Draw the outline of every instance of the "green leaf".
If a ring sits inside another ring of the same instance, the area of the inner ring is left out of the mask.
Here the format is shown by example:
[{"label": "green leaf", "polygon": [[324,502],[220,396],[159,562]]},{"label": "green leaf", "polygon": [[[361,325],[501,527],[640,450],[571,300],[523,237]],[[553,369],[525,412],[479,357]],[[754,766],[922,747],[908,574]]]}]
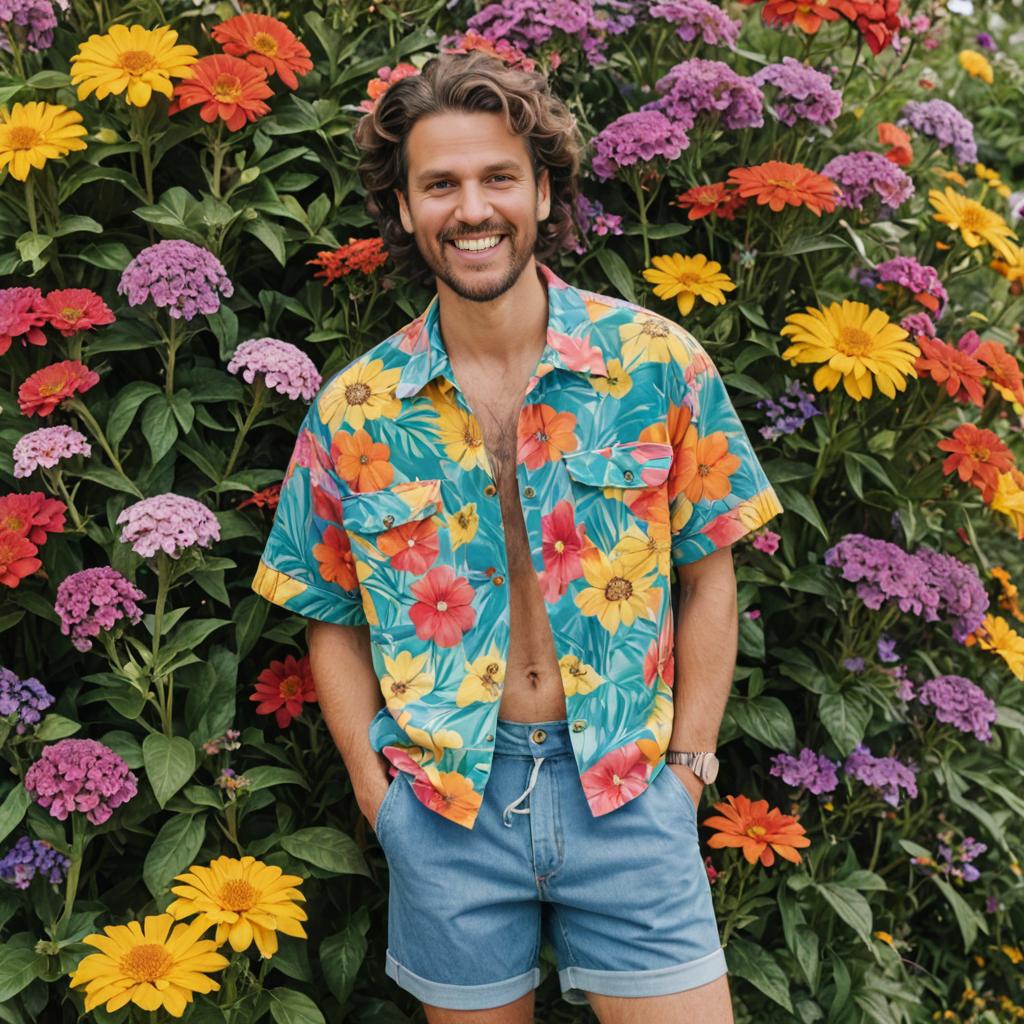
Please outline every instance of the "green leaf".
[{"label": "green leaf", "polygon": [[323,940],[318,951],[321,967],[328,986],[340,1005],[344,1007],[351,993],[368,948],[367,937],[369,926],[369,916],[366,908],[361,906],[347,922],[344,930]]},{"label": "green leaf", "polygon": [[982,915],[969,905],[964,899],[947,881],[931,875],[931,879],[939,889],[952,908],[963,939],[965,953],[970,951],[976,941],[978,929],[987,935],[989,931],[988,926]]},{"label": "green leaf", "polygon": [[182,652],[195,651],[205,639],[220,627],[230,624],[231,620],[212,618],[192,619],[173,630],[171,634],[163,638],[156,665],[157,671],[168,671],[167,667]]},{"label": "green leaf", "polygon": [[276,1024],[326,1024],[324,1016],[314,1002],[307,996],[294,990],[274,986],[265,990],[268,995],[271,1015]]},{"label": "green leaf", "polygon": [[47,957],[28,948],[12,948],[8,946],[0,945],[0,1004],[11,999],[42,975],[47,965]]},{"label": "green leaf", "polygon": [[103,233],[104,229],[102,225],[92,218],[87,216],[62,214],[59,226],[54,232],[54,238],[84,232],[99,234]]},{"label": "green leaf", "polygon": [[0,807],[0,843],[22,822],[28,808],[33,800],[20,780],[8,793]]},{"label": "green leaf", "polygon": [[817,883],[814,887],[840,918],[855,931],[858,937],[871,949],[872,911],[866,899],[859,892],[836,883]]},{"label": "green leaf", "polygon": [[870,704],[853,693],[834,692],[823,694],[819,701],[819,714],[822,722],[844,757],[849,754],[864,737],[871,714]]},{"label": "green leaf", "polygon": [[734,719],[744,733],[758,740],[774,750],[792,750],[796,743],[795,728],[790,711],[778,697],[760,696],[753,699],[745,699],[735,700],[731,705],[730,709]]},{"label": "green leaf", "polygon": [[744,979],[773,1001],[792,1014],[793,1008],[789,991],[790,985],[786,973],[774,955],[763,947],[735,936],[730,941],[725,951],[729,972]]},{"label": "green leaf", "polygon": [[353,839],[339,830],[327,827],[310,827],[282,837],[280,847],[299,859],[335,874],[363,874],[369,876],[369,871],[361,852]]},{"label": "green leaf", "polygon": [[997,705],[997,715],[996,724],[1003,727],[1012,728],[1024,733],[1024,714],[1012,708],[1002,705]]},{"label": "green leaf", "polygon": [[793,512],[805,520],[817,530],[827,542],[832,540],[813,501],[800,490],[780,483],[774,483],[773,485],[784,508]]},{"label": "green leaf", "polygon": [[60,715],[51,713],[46,715],[40,723],[36,731],[36,738],[48,742],[64,738],[75,734],[81,727],[79,723]]},{"label": "green leaf", "polygon": [[178,428],[171,404],[165,394],[159,393],[146,401],[141,423],[142,432],[148,442],[153,462],[157,463],[171,450],[178,436]]},{"label": "green leaf", "polygon": [[250,594],[238,602],[234,618],[236,622],[236,645],[237,656],[240,661],[251,651],[261,634],[269,612],[269,603],[257,594]]},{"label": "green leaf", "polygon": [[258,239],[272,254],[279,264],[283,267],[287,261],[285,230],[279,225],[262,217],[258,217],[254,220],[246,222],[243,230]]},{"label": "green leaf", "polygon": [[227,362],[237,346],[239,326],[237,315],[223,302],[216,313],[205,315],[211,330],[218,340],[219,356],[222,362]]},{"label": "green leaf", "polygon": [[143,880],[153,896],[158,898],[170,889],[176,875],[183,873],[192,863],[199,851],[205,837],[206,823],[204,814],[178,814],[166,821],[149,847],[143,866]]},{"label": "green leaf", "polygon": [[636,303],[637,299],[633,283],[633,275],[625,261],[616,253],[609,249],[600,249],[597,254],[597,259],[605,275],[611,283],[627,301]]},{"label": "green leaf", "polygon": [[293,769],[271,766],[258,766],[244,772],[245,777],[251,782],[250,791],[254,791],[284,784],[296,784],[307,790],[309,786],[305,779]]},{"label": "green leaf", "polygon": [[195,770],[195,749],[190,742],[182,737],[168,737],[161,734],[149,734],[143,742],[143,755],[146,772],[158,803],[162,809],[167,802],[190,778]]},{"label": "green leaf", "polygon": [[149,398],[160,393],[160,388],[154,383],[146,381],[132,381],[122,389],[114,400],[111,411],[107,418],[106,431],[108,441],[115,450],[130,427],[139,407]]},{"label": "green leaf", "polygon": [[67,73],[54,70],[43,70],[34,74],[28,79],[26,84],[37,89],[55,89],[71,86],[70,77]]}]

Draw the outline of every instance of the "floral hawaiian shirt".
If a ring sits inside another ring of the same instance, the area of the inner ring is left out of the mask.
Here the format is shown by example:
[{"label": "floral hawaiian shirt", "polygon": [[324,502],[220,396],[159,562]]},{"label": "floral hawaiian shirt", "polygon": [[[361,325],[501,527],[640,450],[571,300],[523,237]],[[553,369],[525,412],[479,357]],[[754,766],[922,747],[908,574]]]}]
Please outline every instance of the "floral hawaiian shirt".
[{"label": "floral hawaiian shirt", "polygon": [[[680,325],[634,304],[572,287],[538,263],[548,294],[548,339],[527,389],[518,424],[517,480],[534,569],[539,577],[561,672],[572,744],[585,795],[594,816],[608,813],[642,793],[662,769],[673,721],[673,614],[670,596],[671,570],[730,544],[782,511],[781,503],[760,466],[716,368],[702,346]],[[373,662],[385,701],[369,730],[369,741],[396,769],[411,774],[414,794],[426,807],[471,830],[487,784],[510,641],[510,612],[500,503],[477,419],[457,386],[440,333],[437,294],[420,316],[327,380],[305,416],[287,471],[274,523],[252,586],[263,597],[303,616],[343,625],[369,625]]]}]

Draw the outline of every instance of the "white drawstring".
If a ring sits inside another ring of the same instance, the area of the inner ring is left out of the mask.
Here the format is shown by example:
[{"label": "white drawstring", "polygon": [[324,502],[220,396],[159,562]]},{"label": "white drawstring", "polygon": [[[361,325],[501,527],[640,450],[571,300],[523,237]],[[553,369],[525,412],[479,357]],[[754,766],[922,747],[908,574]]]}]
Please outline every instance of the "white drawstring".
[{"label": "white drawstring", "polygon": [[515,813],[526,814],[530,813],[530,808],[518,808],[515,806],[530,794],[537,780],[539,768],[545,759],[544,757],[534,757],[534,765],[529,784],[522,794],[507,806],[503,813],[503,824],[507,827],[512,827],[512,819],[509,817],[510,813]]}]

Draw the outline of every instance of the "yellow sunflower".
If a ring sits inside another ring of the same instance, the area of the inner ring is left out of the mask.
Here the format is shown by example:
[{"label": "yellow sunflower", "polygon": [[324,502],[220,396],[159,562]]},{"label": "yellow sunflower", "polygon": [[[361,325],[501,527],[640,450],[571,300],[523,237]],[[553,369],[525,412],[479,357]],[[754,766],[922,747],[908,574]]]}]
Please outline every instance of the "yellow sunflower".
[{"label": "yellow sunflower", "polygon": [[193,75],[190,66],[196,62],[198,55],[196,48],[187,44],[176,44],[178,33],[167,25],[151,30],[139,25],[127,26],[114,23],[106,35],[92,34],[70,59],[72,84],[78,85],[77,98],[82,101],[94,92],[100,101],[111,94],[119,95],[127,90],[126,100],[129,105],[144,107],[148,105],[154,91],[172,99],[174,88],[170,78],[190,79]]},{"label": "yellow sunflower", "polygon": [[816,390],[833,390],[841,379],[848,394],[855,400],[871,397],[873,381],[889,399],[907,388],[906,376],[918,377],[914,364],[921,350],[908,339],[908,332],[890,320],[883,311],[871,308],[864,303],[845,300],[822,309],[807,307],[807,312],[788,315],[780,333],[793,339],[781,356],[793,365],[804,363],[825,363],[814,374],[813,383]]},{"label": "yellow sunflower", "polygon": [[565,696],[585,695],[604,683],[605,679],[590,665],[585,663],[578,657],[574,655],[566,655],[559,660],[560,673]]},{"label": "yellow sunflower", "polygon": [[433,673],[423,671],[429,658],[429,652],[414,657],[409,651],[401,650],[394,659],[384,654],[386,673],[380,680],[381,691],[385,698],[387,707],[394,713],[401,710],[408,703],[419,699],[434,688],[435,680]]},{"label": "yellow sunflower", "polygon": [[622,344],[622,365],[631,366],[637,362],[652,362],[665,363],[672,361],[684,367],[690,363],[690,355],[679,334],[680,328],[674,327],[666,318],[647,313],[639,312],[634,314],[632,321],[619,327],[619,333]]},{"label": "yellow sunflower", "polygon": [[466,674],[456,694],[456,705],[462,707],[478,702],[494,702],[501,696],[504,683],[506,666],[496,647],[492,645],[489,653],[472,661],[465,660]]},{"label": "yellow sunflower", "polygon": [[959,62],[962,68],[970,75],[980,79],[990,86],[994,81],[994,74],[992,66],[988,59],[980,52],[969,49],[965,49],[959,52]]},{"label": "yellow sunflower", "polygon": [[375,420],[379,418],[393,419],[400,413],[401,403],[394,394],[401,372],[398,368],[385,370],[382,359],[373,359],[358,362],[333,378],[318,401],[318,410],[321,421],[335,431],[344,423],[356,430],[363,428],[368,420]]},{"label": "yellow sunflower", "polygon": [[589,586],[576,595],[575,602],[584,615],[596,616],[602,627],[612,634],[616,633],[620,625],[630,626],[639,617],[646,615],[648,610],[647,595],[653,578],[642,574],[635,565],[631,566],[623,559],[611,559],[602,552],[595,552],[595,556],[583,560],[584,577]]},{"label": "yellow sunflower", "polygon": [[62,105],[35,101],[26,103],[15,103],[9,114],[5,107],[0,107],[0,170],[7,166],[12,177],[24,182],[32,168],[41,169],[47,160],[65,156],[71,151],[85,150],[86,144],[80,137],[88,134],[79,113]]},{"label": "yellow sunflower", "polygon": [[990,245],[1006,258],[1011,259],[1012,255],[1008,241],[1018,237],[1002,217],[971,198],[964,196],[947,186],[941,192],[936,189],[929,189],[929,201],[936,211],[932,218],[959,232],[965,244],[975,249],[984,242]]},{"label": "yellow sunflower", "polygon": [[173,1017],[180,1018],[196,992],[205,994],[219,989],[221,985],[206,975],[229,966],[227,958],[217,952],[215,940],[199,938],[210,927],[208,922],[201,920],[173,927],[174,919],[170,912],[146,917],[142,923],[133,920],[126,925],[104,926],[103,933],[86,936],[82,941],[101,950],[83,958],[70,975],[70,987],[85,986],[84,1010],[87,1014],[102,1004],[109,1014],[132,1002],[145,1011],[164,1010]]},{"label": "yellow sunflower", "polygon": [[655,256],[652,261],[654,268],[645,269],[642,274],[646,280],[656,285],[654,292],[657,297],[663,299],[676,298],[680,314],[686,316],[692,311],[696,298],[700,298],[712,305],[725,304],[724,292],[733,290],[737,287],[722,270],[718,262],[709,260],[702,254],[684,256],[677,252],[669,256]]},{"label": "yellow sunflower", "polygon": [[215,941],[218,945],[227,940],[234,951],[241,952],[249,948],[254,940],[262,957],[269,958],[278,951],[277,931],[296,938],[308,938],[300,922],[308,919],[306,913],[296,902],[306,899],[296,887],[303,882],[299,876],[284,874],[279,866],[262,863],[250,855],[239,859],[221,856],[204,866],[193,865],[184,873],[174,877],[184,884],[171,887],[171,892],[180,897],[167,907],[167,913],[177,919],[198,915],[197,923],[202,922],[204,927],[216,925]]},{"label": "yellow sunflower", "polygon": [[1024,247],[1012,242],[1007,242],[1008,259],[993,258],[988,265],[998,273],[1012,283],[1018,281],[1024,280]]}]

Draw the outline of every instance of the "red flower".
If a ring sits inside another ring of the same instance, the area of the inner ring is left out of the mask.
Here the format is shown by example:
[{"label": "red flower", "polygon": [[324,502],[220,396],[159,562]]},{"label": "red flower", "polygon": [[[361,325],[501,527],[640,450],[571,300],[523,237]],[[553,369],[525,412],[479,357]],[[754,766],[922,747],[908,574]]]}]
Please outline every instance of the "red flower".
[{"label": "red flower", "polygon": [[115,321],[116,317],[97,293],[85,288],[70,288],[50,291],[43,301],[48,323],[66,337],[93,327],[106,325]]},{"label": "red flower", "polygon": [[913,160],[912,144],[909,135],[895,124],[888,122],[882,122],[876,127],[880,143],[891,147],[884,155],[891,161],[902,167],[908,166]]},{"label": "red flower", "polygon": [[61,402],[77,393],[85,393],[99,382],[99,376],[77,360],[65,360],[40,369],[31,375],[19,387],[19,409],[26,416],[34,415],[49,416]]},{"label": "red flower", "polygon": [[214,27],[211,34],[229,56],[242,58],[268,75],[276,73],[287,87],[293,90],[298,88],[297,74],[306,75],[313,67],[309,51],[284,23],[268,15],[256,14],[243,14],[231,18]]},{"label": "red flower", "polygon": [[554,602],[564,594],[570,582],[582,576],[583,570],[580,555],[585,543],[584,527],[575,523],[572,503],[564,500],[558,502],[550,514],[542,517],[542,554],[544,566],[539,580],[545,601]]},{"label": "red flower", "polygon": [[347,532],[333,525],[328,525],[323,534],[323,543],[313,545],[312,552],[317,561],[321,577],[326,581],[337,583],[343,590],[355,590],[358,586],[358,578],[354,559]]},{"label": "red flower", "polygon": [[644,659],[643,674],[645,685],[652,688],[659,677],[670,687],[674,687],[674,633],[672,617],[667,616],[658,638],[652,640]]},{"label": "red flower", "polygon": [[34,287],[0,288],[0,355],[6,354],[15,338],[19,338],[23,346],[30,344],[37,346],[45,346],[47,338],[40,327],[48,321],[41,291]]},{"label": "red flower", "polygon": [[192,78],[176,83],[167,114],[172,115],[184,109],[201,104],[199,115],[205,123],[212,123],[219,117],[230,131],[239,131],[249,122],[253,122],[271,111],[265,99],[273,96],[265,71],[240,58],[224,54],[214,54],[200,58],[191,66]]},{"label": "red flower", "polygon": [[261,672],[250,700],[259,702],[255,710],[259,714],[274,714],[279,728],[287,728],[293,719],[301,713],[304,702],[318,702],[308,655],[297,660],[289,654],[283,661],[272,660],[269,667]]},{"label": "red flower", "polygon": [[947,475],[955,471],[962,480],[981,490],[983,502],[989,503],[995,494],[998,484],[999,474],[1009,472],[1013,467],[1013,455],[1007,446],[990,430],[969,424],[961,424],[953,432],[953,437],[938,442],[937,448],[951,453],[943,463],[943,472]]},{"label": "red flower", "polygon": [[931,339],[924,335],[917,335],[915,340],[922,352],[915,362],[915,369],[921,378],[930,378],[945,389],[951,398],[960,402],[970,402],[980,407],[984,404],[984,389],[981,382],[985,375],[985,367],[971,355],[938,339]]},{"label": "red flower", "polygon": [[279,503],[279,499],[282,486],[282,482],[278,482],[255,492],[247,498],[237,504],[236,508],[241,509],[250,505],[260,508],[276,509]]},{"label": "red flower", "polygon": [[436,566],[409,588],[418,601],[409,609],[409,617],[416,627],[417,637],[422,640],[433,640],[439,647],[453,647],[461,641],[463,634],[473,626],[477,614],[472,607],[473,590],[464,577],[457,577],[449,566]]},{"label": "red flower", "polygon": [[37,552],[37,546],[14,530],[0,528],[0,583],[11,588],[17,587],[22,579],[37,571],[42,565],[41,561],[34,557]]},{"label": "red flower", "polygon": [[683,208],[689,208],[688,220],[700,219],[711,214],[730,221],[735,219],[736,212],[744,206],[746,201],[738,192],[722,181],[692,188],[677,196],[675,204]]},{"label": "red flower", "polygon": [[26,494],[10,493],[0,498],[0,531],[10,531],[28,540],[38,546],[44,544],[49,533],[60,533],[64,532],[66,507],[62,501],[46,497],[43,492],[31,492]]},{"label": "red flower", "polygon": [[647,789],[650,767],[638,743],[632,743],[611,751],[583,773],[581,780],[586,797],[594,814],[598,816],[611,812]]},{"label": "red flower", "polygon": [[[807,34],[815,34],[823,22],[837,21],[841,14],[853,17],[852,6],[839,0],[768,0],[762,12],[762,18],[765,24],[787,25],[794,23]],[[757,0],[740,0],[746,5]]]},{"label": "red flower", "polygon": [[387,261],[387,253],[383,246],[383,239],[379,237],[365,239],[350,238],[348,243],[333,251],[320,251],[315,259],[307,261],[307,265],[321,266],[322,270],[314,273],[313,277],[323,277],[325,286],[341,277],[357,271],[365,275],[371,274]]},{"label": "red flower", "polygon": [[851,19],[875,56],[891,44],[893,36],[899,27],[899,10],[900,0],[849,0],[849,5],[855,8],[855,14]]},{"label": "red flower", "polygon": [[437,526],[430,518],[403,524],[381,533],[376,540],[381,553],[389,557],[389,564],[396,569],[421,576],[435,561],[439,552],[439,540]]}]

